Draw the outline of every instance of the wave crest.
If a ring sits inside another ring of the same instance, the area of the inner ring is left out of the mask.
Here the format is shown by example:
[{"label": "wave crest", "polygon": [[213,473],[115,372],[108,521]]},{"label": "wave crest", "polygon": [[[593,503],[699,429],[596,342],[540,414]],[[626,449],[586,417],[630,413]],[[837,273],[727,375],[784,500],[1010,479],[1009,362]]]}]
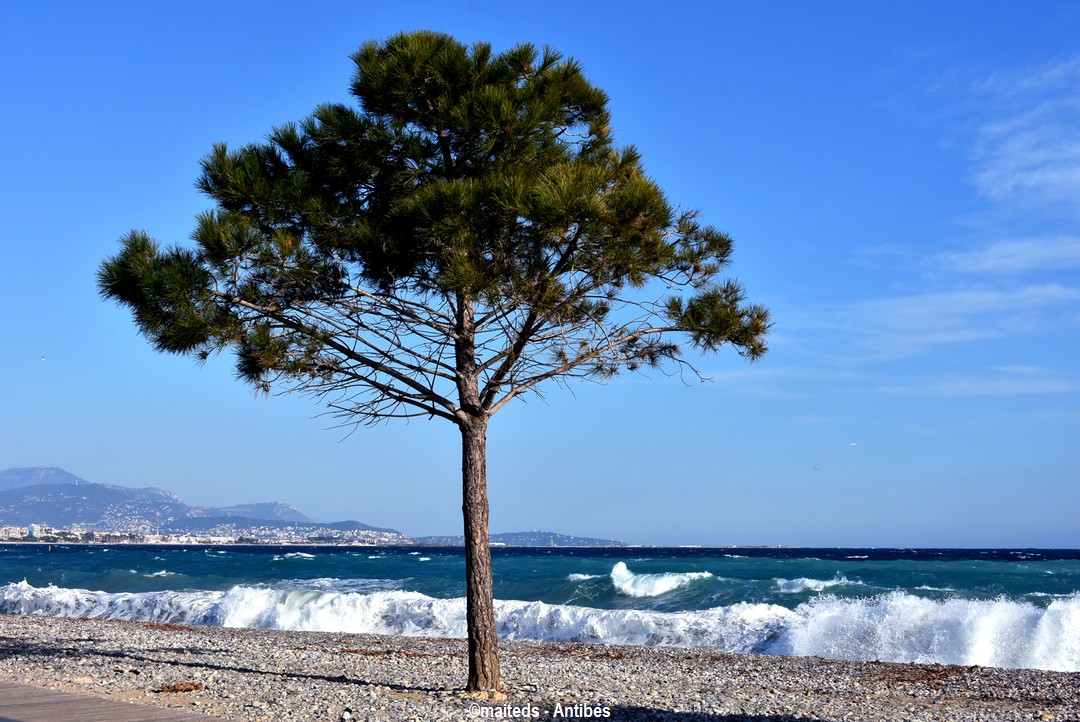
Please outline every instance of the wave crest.
[{"label": "wave crest", "polygon": [[781,593],[800,593],[808,591],[820,592],[828,588],[841,585],[861,585],[864,583],[857,581],[852,581],[843,576],[838,576],[830,580],[821,580],[808,578],[788,579],[775,579],[777,591]]},{"label": "wave crest", "polygon": [[785,631],[782,653],[843,659],[1049,669],[1057,671],[1080,671],[1080,594],[1055,600],[1044,608],[1025,602],[1004,600],[926,599],[899,591],[867,599],[842,599],[830,596],[818,597],[797,607],[798,622]]},{"label": "wave crest", "polygon": [[650,574],[636,574],[630,571],[624,562],[617,562],[610,573],[611,580],[617,591],[625,595],[636,597],[655,597],[685,586],[698,579],[710,578],[714,576],[709,572],[668,573]]}]

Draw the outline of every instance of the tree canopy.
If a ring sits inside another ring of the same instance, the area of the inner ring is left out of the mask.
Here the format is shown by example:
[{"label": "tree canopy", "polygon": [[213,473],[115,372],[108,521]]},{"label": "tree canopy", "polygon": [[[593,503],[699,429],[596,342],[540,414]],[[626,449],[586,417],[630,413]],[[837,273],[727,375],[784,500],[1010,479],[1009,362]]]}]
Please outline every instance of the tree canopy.
[{"label": "tree canopy", "polygon": [[[220,143],[203,160],[198,186],[216,205],[198,216],[191,245],[164,247],[142,231],[121,238],[121,251],[100,266],[100,293],[131,308],[136,325],[158,350],[204,358],[225,349],[235,353],[237,374],[261,390],[301,391],[321,398],[346,423],[375,423],[389,418],[418,416],[446,418],[462,429],[466,530],[474,523],[475,546],[487,553],[487,498],[469,497],[485,479],[484,433],[489,418],[506,404],[551,379],[606,378],[627,370],[686,363],[680,343],[710,352],[728,344],[750,360],[765,354],[769,317],[765,308],[748,302],[741,284],[722,276],[732,253],[731,238],[674,207],[644,170],[637,150],[614,145],[605,93],[588,82],[578,64],[551,49],[524,44],[498,54],[487,44],[463,45],[447,35],[418,31],[364,44],[352,57],[357,68],[350,87],[357,104],[322,104],[305,120],[276,127],[264,141],[233,150]],[[470,687],[498,686],[497,664],[493,675],[470,677]],[[470,518],[470,503],[482,503],[484,514]]]}]

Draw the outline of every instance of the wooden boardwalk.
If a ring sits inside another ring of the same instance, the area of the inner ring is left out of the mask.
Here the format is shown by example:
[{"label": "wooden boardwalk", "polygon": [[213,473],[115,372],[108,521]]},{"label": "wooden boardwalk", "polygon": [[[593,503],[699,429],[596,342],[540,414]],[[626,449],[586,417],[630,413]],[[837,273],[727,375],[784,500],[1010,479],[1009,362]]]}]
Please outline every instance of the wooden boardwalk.
[{"label": "wooden boardwalk", "polygon": [[147,705],[113,701],[85,695],[62,692],[0,681],[0,722],[212,722],[215,718],[182,711],[165,709]]}]

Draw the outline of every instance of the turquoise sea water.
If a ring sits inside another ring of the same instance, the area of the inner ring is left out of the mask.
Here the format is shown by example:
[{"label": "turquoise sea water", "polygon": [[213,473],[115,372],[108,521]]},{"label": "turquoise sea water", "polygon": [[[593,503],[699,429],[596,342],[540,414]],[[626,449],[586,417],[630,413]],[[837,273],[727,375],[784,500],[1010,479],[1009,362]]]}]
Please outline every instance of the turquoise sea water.
[{"label": "turquoise sea water", "polygon": [[[631,644],[701,646],[730,651],[824,656],[833,658],[970,664],[1080,671],[1080,551],[1010,550],[708,549],[665,548],[591,549],[494,549],[497,619],[504,638]],[[464,636],[464,561],[460,548],[66,546],[0,545],[0,612],[95,617],[212,625],[435,636]]]}]

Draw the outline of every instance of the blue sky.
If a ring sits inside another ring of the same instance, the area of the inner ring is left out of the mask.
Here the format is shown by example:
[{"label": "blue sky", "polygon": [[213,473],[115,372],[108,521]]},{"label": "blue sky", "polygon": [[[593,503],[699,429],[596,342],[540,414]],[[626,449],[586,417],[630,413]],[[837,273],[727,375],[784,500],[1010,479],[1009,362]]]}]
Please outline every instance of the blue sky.
[{"label": "blue sky", "polygon": [[733,272],[775,316],[770,354],[751,366],[729,351],[694,361],[712,381],[688,384],[661,374],[622,377],[606,385],[556,386],[495,416],[489,438],[493,531],[541,529],[659,544],[774,544],[840,546],[1080,546],[1080,365],[1080,5],[1070,2],[751,2],[585,3],[570,7],[478,2],[268,3],[28,3],[0,0],[0,54],[4,75],[0,339],[0,468],[56,464],[94,482],[167,488],[192,505],[287,500],[318,519],[352,518],[413,533],[456,533],[461,526],[457,430],[440,421],[394,424],[347,434],[305,397],[260,397],[233,379],[231,358],[214,358],[204,365],[152,352],[122,309],[98,300],[94,271],[129,229],[144,229],[165,243],[184,242],[208,202],[194,188],[199,159],[219,140],[235,145],[260,140],[273,125],[302,118],[321,102],[346,101],[352,53],[362,41],[425,27],[504,49],[524,40],[552,46],[581,61],[589,78],[609,93],[617,142],[638,146],[648,170],[674,201],[736,238]]}]

